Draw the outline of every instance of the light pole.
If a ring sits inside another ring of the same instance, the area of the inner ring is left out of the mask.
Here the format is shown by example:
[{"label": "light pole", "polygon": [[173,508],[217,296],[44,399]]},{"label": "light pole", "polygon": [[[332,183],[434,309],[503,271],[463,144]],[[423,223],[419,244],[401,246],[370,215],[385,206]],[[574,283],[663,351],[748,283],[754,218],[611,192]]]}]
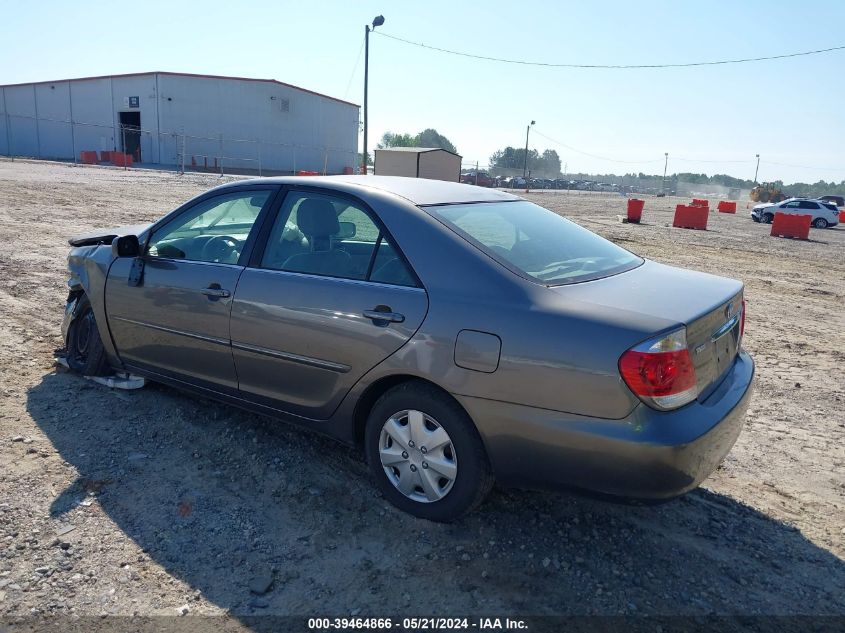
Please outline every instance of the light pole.
[{"label": "light pole", "polygon": [[663,179],[662,183],[661,192],[665,194],[665,183],[668,164],[668,152],[665,152],[664,155],[665,156],[664,169]]},{"label": "light pole", "polygon": [[760,155],[756,153],[756,159],[757,161],[755,171],[754,184],[756,185],[757,184],[758,172],[759,171]]},{"label": "light pole", "polygon": [[528,189],[527,174],[527,162],[528,148],[530,127],[534,125],[535,121],[533,119],[527,127],[526,132],[526,139],[524,159],[523,178],[525,181],[526,190]]},{"label": "light pole", "polygon": [[[367,162],[368,148],[367,144],[368,134],[368,58],[370,25],[365,25],[365,52],[364,91],[364,112],[363,117],[364,121],[363,128],[363,149],[361,173],[367,175]],[[379,26],[383,25],[385,20],[383,16],[379,15],[372,20],[372,30]]]}]

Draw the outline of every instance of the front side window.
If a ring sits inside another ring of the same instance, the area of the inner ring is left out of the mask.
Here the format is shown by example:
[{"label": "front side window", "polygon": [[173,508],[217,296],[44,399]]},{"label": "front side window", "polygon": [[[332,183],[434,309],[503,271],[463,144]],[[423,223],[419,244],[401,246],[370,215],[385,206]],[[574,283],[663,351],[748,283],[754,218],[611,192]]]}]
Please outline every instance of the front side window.
[{"label": "front side window", "polygon": [[147,256],[207,262],[233,264],[237,263],[246,240],[261,210],[270,198],[272,191],[267,190],[260,191],[250,190],[221,195],[201,202],[155,231],[147,247]]},{"label": "front side window", "polygon": [[554,285],[573,283],[601,278],[635,268],[643,262],[641,258],[547,209],[526,201],[461,204],[425,207],[426,210],[460,235],[510,268],[543,284]]},{"label": "front side window", "polygon": [[378,224],[365,209],[347,199],[315,192],[290,192],[286,198],[272,229],[260,264],[261,268],[341,278],[409,286],[416,286],[415,278]]}]

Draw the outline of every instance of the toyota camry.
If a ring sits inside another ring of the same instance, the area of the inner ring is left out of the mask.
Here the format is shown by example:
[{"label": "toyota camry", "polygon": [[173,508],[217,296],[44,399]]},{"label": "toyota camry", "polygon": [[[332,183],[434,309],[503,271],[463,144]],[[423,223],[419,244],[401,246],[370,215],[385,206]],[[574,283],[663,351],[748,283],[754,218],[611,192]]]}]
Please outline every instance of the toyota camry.
[{"label": "toyota camry", "polygon": [[741,281],[668,266],[639,257],[551,211],[504,191],[432,180],[371,176],[250,179],[217,187],[189,201],[152,224],[95,232],[71,239],[69,292],[63,325],[66,364],[91,377],[125,372],[288,421],[360,447],[383,494],[396,506],[421,518],[451,521],[478,506],[493,485],[548,488],[573,487],[618,497],[656,500],[672,498],[693,489],[719,465],[739,435],[754,382],[754,362],[742,348],[745,308]]}]

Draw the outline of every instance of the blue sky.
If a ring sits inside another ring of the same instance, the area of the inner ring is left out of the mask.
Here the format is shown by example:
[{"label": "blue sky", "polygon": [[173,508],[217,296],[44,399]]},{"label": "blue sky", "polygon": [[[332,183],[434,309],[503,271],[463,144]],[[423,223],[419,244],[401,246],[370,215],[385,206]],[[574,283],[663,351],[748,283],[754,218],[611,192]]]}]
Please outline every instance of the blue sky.
[{"label": "blue sky", "polygon": [[[356,66],[366,23],[384,13],[386,33],[435,46],[500,57],[562,63],[611,64],[675,63],[780,54],[845,44],[845,1],[693,1],[487,2],[246,2],[54,2],[4,2],[0,42],[0,83],[155,70],[273,78],[362,104],[363,100],[363,57]],[[414,132],[432,126],[452,140],[467,161],[486,162],[495,149],[524,144],[526,123],[537,120],[531,148],[556,149],[570,172],[662,172],[663,152],[669,152],[669,171],[724,173],[753,178],[756,152],[761,154],[760,180],[806,181],[845,180],[845,51],[785,60],[700,68],[623,70],[534,68],[466,59],[426,50],[373,35],[370,53],[370,148],[385,131]],[[583,152],[618,161],[600,160],[548,140],[540,134]]]}]

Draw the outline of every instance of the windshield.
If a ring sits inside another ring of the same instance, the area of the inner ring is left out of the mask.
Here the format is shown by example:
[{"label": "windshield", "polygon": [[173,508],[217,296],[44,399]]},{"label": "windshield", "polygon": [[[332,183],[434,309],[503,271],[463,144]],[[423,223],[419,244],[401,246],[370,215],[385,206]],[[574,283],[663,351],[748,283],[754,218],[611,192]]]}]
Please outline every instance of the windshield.
[{"label": "windshield", "polygon": [[566,284],[597,279],[629,270],[641,265],[642,259],[553,212],[527,201],[462,204],[425,207],[427,211],[468,240],[508,267],[543,284],[552,285]]}]

